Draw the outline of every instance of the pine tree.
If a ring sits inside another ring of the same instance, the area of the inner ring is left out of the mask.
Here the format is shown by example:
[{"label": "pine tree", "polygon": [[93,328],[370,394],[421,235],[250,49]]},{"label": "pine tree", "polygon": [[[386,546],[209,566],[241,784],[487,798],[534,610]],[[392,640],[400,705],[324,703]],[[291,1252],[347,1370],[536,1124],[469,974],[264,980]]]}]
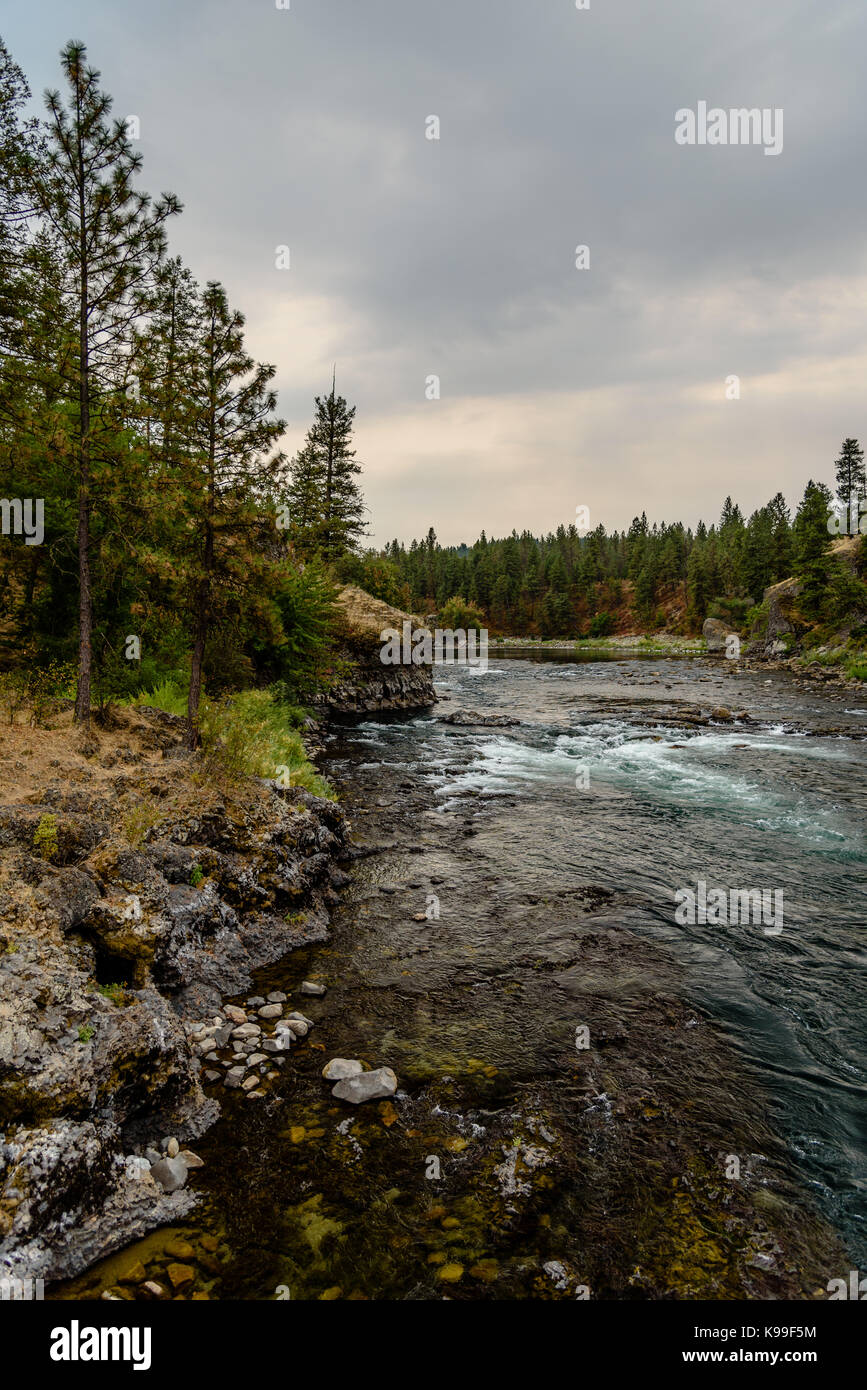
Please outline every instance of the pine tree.
[{"label": "pine tree", "polygon": [[842,444],[840,454],[835,463],[836,475],[836,493],[840,501],[847,507],[867,493],[867,478],[865,474],[864,453],[856,439],[846,437]]},{"label": "pine tree", "polygon": [[827,525],[828,513],[832,498],[828,487],[809,480],[793,525],[794,557],[797,575],[803,582],[801,605],[810,616],[819,616],[827,581],[827,557],[831,541]]},{"label": "pine tree", "polygon": [[117,393],[123,389],[131,329],[144,310],[150,278],[165,253],[164,222],[181,208],[173,195],[163,195],[155,204],[133,186],[142,158],[133,152],[124,124],[109,121],[111,98],[98,88],[99,73],[87,66],[85,45],[71,41],[60,54],[69,89],[67,106],[56,91],[46,93],[48,115],[45,155],[30,155],[25,162],[26,188],[64,266],[77,329],[75,348],[65,382],[76,409],[71,421],[77,486],[78,618],[79,653],[75,721],[86,725],[90,718],[93,648],[93,512],[117,462],[112,446],[116,434],[112,418]]},{"label": "pine tree", "polygon": [[349,407],[345,398],[336,396],[336,378],[332,378],[332,390],[327,398],[315,397],[316,415],[305,444],[315,462],[304,465],[310,470],[310,481],[321,488],[322,495],[319,549],[326,559],[335,559],[356,548],[365,530],[363,519],[365,508],[356,478],[362,472],[351,445],[356,407]]},{"label": "pine tree", "polygon": [[300,556],[308,558],[315,554],[322,540],[324,528],[325,471],[322,458],[314,443],[309,438],[290,464],[290,478],[286,493],[289,512],[289,533],[293,545]]},{"label": "pine tree", "polygon": [[186,389],[192,405],[187,417],[195,423],[191,439],[194,451],[185,469],[184,490],[190,513],[192,550],[185,564],[187,600],[190,611],[193,641],[188,707],[188,741],[193,748],[198,740],[198,716],[207,643],[219,622],[238,623],[246,609],[261,626],[276,625],[271,595],[278,575],[263,559],[263,522],[285,463],[283,453],[268,454],[285,430],[285,421],[275,418],[276,394],[270,385],[276,372],[272,365],[256,364],[244,347],[244,317],[229,307],[224,288],[218,282],[209,282],[201,298],[201,328],[196,354],[191,363]]}]

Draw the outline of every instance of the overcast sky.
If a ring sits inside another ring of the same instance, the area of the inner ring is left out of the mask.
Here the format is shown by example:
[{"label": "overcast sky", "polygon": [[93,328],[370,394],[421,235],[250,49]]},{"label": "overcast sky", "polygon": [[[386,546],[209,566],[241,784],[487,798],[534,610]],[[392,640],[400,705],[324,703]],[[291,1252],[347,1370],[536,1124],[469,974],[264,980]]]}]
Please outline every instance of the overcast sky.
[{"label": "overcast sky", "polygon": [[[357,406],[357,443],[374,542],[422,535],[432,523],[444,544],[523,530],[544,534],[589,505],[592,524],[621,529],[643,508],[651,519],[714,520],[727,492],[748,512],[779,490],[795,503],[810,476],[830,482],[843,435],[867,436],[866,4],[861,0],[595,0],[579,12],[573,0],[293,0],[286,11],[270,0],[41,0],[4,16],[0,32],[37,94],[60,83],[58,51],[69,37],[83,39],[120,116],[140,117],[144,188],[177,192],[186,209],[170,228],[171,244],[201,280],[219,278],[247,319],[249,349],[275,365],[289,452],[297,449],[336,361],[339,391]],[[782,109],[783,152],[768,157],[760,145],[678,145],[675,111],[707,106]],[[440,377],[441,399],[426,400],[426,379]],[[575,268],[577,245],[590,246],[589,269]],[[290,247],[291,269],[274,266],[279,245]],[[740,378],[740,399],[726,399],[726,378]],[[440,118],[440,140],[425,138],[429,116]]]}]

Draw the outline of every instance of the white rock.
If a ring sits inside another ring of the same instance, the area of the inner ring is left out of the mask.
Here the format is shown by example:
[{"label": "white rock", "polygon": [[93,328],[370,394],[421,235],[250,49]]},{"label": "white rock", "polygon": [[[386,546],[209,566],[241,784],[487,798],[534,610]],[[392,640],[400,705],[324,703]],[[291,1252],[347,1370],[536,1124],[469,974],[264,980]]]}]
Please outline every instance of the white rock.
[{"label": "white rock", "polygon": [[301,995],[316,996],[323,996],[326,992],[326,986],[314,982],[304,981],[301,986],[300,991]]},{"label": "white rock", "polygon": [[356,1104],[369,1100],[393,1095],[397,1089],[398,1082],[394,1071],[388,1067],[384,1067],[349,1077],[338,1082],[332,1089],[332,1095],[336,1098]]},{"label": "white rock", "polygon": [[363,1067],[361,1062],[354,1059],[334,1058],[328,1062],[321,1072],[325,1080],[339,1081],[362,1074]]}]

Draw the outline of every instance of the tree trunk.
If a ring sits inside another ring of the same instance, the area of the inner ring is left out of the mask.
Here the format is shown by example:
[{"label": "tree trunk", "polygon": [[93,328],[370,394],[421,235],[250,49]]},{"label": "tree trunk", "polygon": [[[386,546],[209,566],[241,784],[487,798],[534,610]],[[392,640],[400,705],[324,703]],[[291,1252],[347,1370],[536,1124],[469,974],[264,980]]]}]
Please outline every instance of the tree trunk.
[{"label": "tree trunk", "polygon": [[207,587],[204,583],[198,587],[197,600],[196,632],[192,656],[190,683],[188,697],[187,732],[187,746],[194,751],[199,744],[198,713],[201,694],[203,664],[207,635]]},{"label": "tree trunk", "polygon": [[83,158],[79,133],[78,147],[80,280],[79,286],[79,471],[77,544],[79,564],[79,664],[74,720],[77,725],[89,726],[90,718],[92,660],[92,600],[90,552],[89,387],[88,294],[87,233]]}]

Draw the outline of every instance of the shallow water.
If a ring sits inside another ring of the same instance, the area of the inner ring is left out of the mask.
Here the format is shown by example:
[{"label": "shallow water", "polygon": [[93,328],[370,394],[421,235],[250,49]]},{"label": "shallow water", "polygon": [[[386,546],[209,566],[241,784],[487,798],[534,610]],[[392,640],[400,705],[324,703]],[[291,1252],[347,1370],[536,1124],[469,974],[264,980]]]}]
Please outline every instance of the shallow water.
[{"label": "shallow water", "polygon": [[[812,1206],[842,1239],[856,1268],[865,1264],[864,1209],[865,715],[853,695],[798,688],[788,675],[735,674],[721,661],[657,659],[580,662],[520,657],[493,661],[487,672],[441,668],[437,688],[445,699],[430,716],[358,725],[330,737],[327,769],[344,787],[358,842],[378,851],[358,863],[327,947],[312,948],[257,976],[255,992],[294,987],[311,974],[329,986],[324,999],[298,1001],[317,1026],[293,1056],[273,1098],[255,1103],[228,1096],[223,1119],[197,1147],[207,1162],[195,1179],[206,1201],[182,1234],[217,1233],[219,1249],[197,1273],[210,1297],[572,1297],[586,1280],[601,1297],[750,1297],[736,1267],[729,1219],[715,1218],[717,1154],[741,1154],[750,1173],[775,1172],[745,1182],[749,1197],[808,1225]],[[678,925],[675,892],[702,880],[710,886],[782,892],[782,931],[769,933],[763,923]],[[335,1102],[318,1072],[331,1055],[394,1067],[401,1084],[395,1101],[354,1108]],[[160,1276],[167,1234],[159,1232],[67,1287],[66,1296],[93,1297],[137,1257]],[[437,717],[457,708],[516,717],[510,728],[449,727]],[[685,708],[747,709],[751,721],[705,728],[682,723]],[[590,1027],[590,1051],[576,1049],[576,1028]]]}]

